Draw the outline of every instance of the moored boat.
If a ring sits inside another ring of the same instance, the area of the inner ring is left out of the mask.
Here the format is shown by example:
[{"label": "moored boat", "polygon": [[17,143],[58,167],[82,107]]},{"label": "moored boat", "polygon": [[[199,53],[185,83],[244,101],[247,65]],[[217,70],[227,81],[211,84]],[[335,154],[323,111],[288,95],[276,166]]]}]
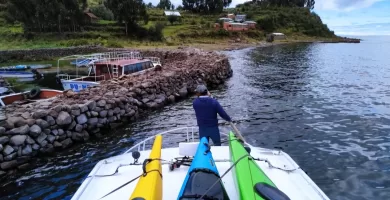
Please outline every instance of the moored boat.
[{"label": "moored boat", "polygon": [[60,61],[65,60],[77,60],[75,61],[76,66],[81,65],[86,65],[89,69],[87,76],[79,76],[78,73],[78,67],[75,75],[57,73],[57,82],[61,83],[65,91],[71,89],[76,92],[77,92],[88,87],[100,85],[99,84],[100,81],[113,79],[130,74],[135,75],[150,70],[159,65],[161,66],[159,58],[142,58],[138,52],[109,52],[107,53],[95,54],[91,57],[90,55],[82,56],[74,56],[66,57],[59,59],[58,64],[58,73],[60,70],[59,65]]},{"label": "moored boat", "polygon": [[34,88],[30,91],[10,94],[8,95],[0,96],[0,104],[1,106],[5,106],[11,104],[15,102],[19,102],[20,104],[24,104],[34,102],[41,100],[48,99],[52,98],[63,93],[63,91],[47,89]]},{"label": "moored boat", "polygon": [[27,67],[30,69],[47,69],[52,67],[52,64],[36,64],[34,65],[28,65]]},{"label": "moored boat", "polygon": [[0,67],[0,71],[25,71],[29,69],[46,69],[52,67],[52,65],[50,64],[34,64],[30,65],[20,65],[10,66],[6,66]]},{"label": "moored boat", "polygon": [[43,77],[43,74],[41,74],[35,69],[34,68],[31,72],[19,71],[0,71],[0,76],[4,78],[15,78],[19,80],[20,81],[32,81],[36,79],[39,79]]},{"label": "moored boat", "polygon": [[[228,146],[212,146],[210,150],[214,159],[214,163],[207,158],[197,164],[195,160],[204,155],[200,156],[196,153],[205,153],[207,149],[203,141],[200,143],[194,139],[196,127],[185,127],[163,132],[156,135],[164,135],[165,138],[170,137],[179,137],[181,133],[185,139],[186,137],[186,142],[180,142],[179,145],[161,149],[161,157],[163,184],[162,199],[167,200],[177,199],[180,193],[183,184],[192,165],[196,163],[197,167],[214,165],[218,172],[222,174],[220,178],[227,195],[231,199],[237,200],[241,199],[239,186],[236,185],[236,175],[234,167],[236,166],[231,157],[231,148]],[[129,199],[129,195],[133,192],[137,185],[136,178],[143,174],[142,164],[133,161],[140,161],[140,163],[149,158],[151,151],[146,149],[156,136],[152,136],[137,144],[121,155],[105,159],[97,163],[90,173],[83,182],[72,198],[73,199],[103,199],[107,200],[112,199],[118,200],[123,199]],[[275,186],[279,190],[290,199],[297,200],[327,200],[329,199],[321,190],[295,162],[291,157],[282,151],[266,149],[252,146],[246,143],[244,144],[251,149],[250,154],[251,158],[255,158],[254,161]],[[183,199],[200,199],[197,195],[195,198],[188,197]],[[206,148],[198,152],[197,151],[200,146]],[[209,181],[218,185],[217,180],[213,181]],[[169,140],[170,144],[177,144],[170,140]],[[197,188],[190,188],[197,192]],[[224,137],[229,135],[221,133]]]}]

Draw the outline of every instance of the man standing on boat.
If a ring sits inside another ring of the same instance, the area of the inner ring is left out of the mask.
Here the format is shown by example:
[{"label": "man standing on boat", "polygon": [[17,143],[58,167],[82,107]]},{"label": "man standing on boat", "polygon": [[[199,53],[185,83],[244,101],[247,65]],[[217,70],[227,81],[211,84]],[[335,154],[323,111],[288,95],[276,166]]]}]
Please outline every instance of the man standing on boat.
[{"label": "man standing on boat", "polygon": [[225,120],[229,122],[232,121],[230,117],[224,110],[216,99],[212,98],[205,85],[198,85],[195,92],[198,97],[193,102],[193,107],[195,111],[198,127],[199,125],[199,134],[200,138],[205,137],[211,138],[215,146],[221,146],[221,139],[219,130],[218,125],[218,121],[217,114]]}]

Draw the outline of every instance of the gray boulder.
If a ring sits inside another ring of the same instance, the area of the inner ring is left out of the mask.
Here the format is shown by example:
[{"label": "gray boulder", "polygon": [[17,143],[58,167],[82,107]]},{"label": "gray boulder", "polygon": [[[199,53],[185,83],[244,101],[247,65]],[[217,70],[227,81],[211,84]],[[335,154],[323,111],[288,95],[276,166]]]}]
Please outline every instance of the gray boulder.
[{"label": "gray boulder", "polygon": [[79,116],[81,114],[80,109],[75,109],[77,110],[71,110],[71,114],[74,116]]},{"label": "gray boulder", "polygon": [[59,135],[59,133],[57,129],[55,129],[50,132],[55,136]]},{"label": "gray boulder", "polygon": [[27,145],[23,148],[22,153],[22,155],[30,155],[32,153],[32,149],[31,145]]},{"label": "gray boulder", "polygon": [[92,118],[93,117],[98,117],[99,115],[99,113],[94,111],[91,111]]},{"label": "gray boulder", "polygon": [[55,147],[53,148],[58,148],[62,147],[62,144],[57,141],[55,141],[53,145]]},{"label": "gray boulder", "polygon": [[32,144],[30,145],[35,144],[35,139],[34,141],[31,137],[27,136],[26,143],[28,144]]},{"label": "gray boulder", "polygon": [[90,111],[93,111],[96,107],[96,102],[94,101],[90,101],[85,104],[87,104]]},{"label": "gray boulder", "polygon": [[43,133],[41,133],[37,139],[36,141],[40,144],[47,138],[47,135]]},{"label": "gray boulder", "polygon": [[53,143],[55,140],[55,136],[49,135],[48,134],[47,140],[51,143]]},{"label": "gray boulder", "polygon": [[120,112],[120,108],[118,107],[117,106],[114,110],[114,114],[119,114]]},{"label": "gray boulder", "polygon": [[189,94],[188,93],[187,87],[182,87],[179,91],[179,93],[180,97],[184,98],[185,97]]},{"label": "gray boulder", "polygon": [[81,113],[83,113],[87,111],[88,111],[88,105],[84,104],[85,105],[79,105],[79,106]]},{"label": "gray boulder", "polygon": [[58,116],[56,120],[57,124],[58,125],[62,126],[63,125],[68,125],[72,123],[72,118],[69,114],[69,113],[62,111],[61,111]]},{"label": "gray boulder", "polygon": [[88,120],[88,124],[92,126],[96,126],[98,122],[98,118],[91,118]]},{"label": "gray boulder", "polygon": [[40,148],[41,147],[37,144],[33,144],[32,149],[36,151],[38,151]]},{"label": "gray boulder", "polygon": [[31,126],[29,131],[31,136],[34,137],[38,137],[39,135],[42,131],[41,127],[37,125],[32,125],[34,126]]},{"label": "gray boulder", "polygon": [[27,134],[30,130],[30,129],[28,125],[24,125],[24,126],[16,128],[13,129],[8,132],[8,134],[15,135],[23,135]]},{"label": "gray boulder", "polygon": [[168,101],[171,103],[174,103],[175,101],[175,96],[171,95],[168,97]]},{"label": "gray boulder", "polygon": [[106,101],[105,100],[101,100],[97,102],[97,106],[102,107],[104,107],[106,105]]},{"label": "gray boulder", "polygon": [[15,152],[11,154],[9,154],[9,155],[4,157],[5,162],[6,161],[10,161],[15,159],[18,155],[18,154],[19,153]]},{"label": "gray boulder", "polygon": [[63,129],[58,129],[58,135],[63,135],[65,133]]},{"label": "gray boulder", "polygon": [[27,119],[26,121],[29,126],[31,126],[35,124],[36,120],[34,119]]},{"label": "gray boulder", "polygon": [[61,143],[64,149],[65,148],[66,148],[70,146],[70,144],[71,146],[73,142],[72,141],[69,137],[68,139],[66,139],[63,141]]},{"label": "gray boulder", "polygon": [[45,129],[51,126],[50,125],[47,121],[41,119],[37,119],[36,122],[37,125],[43,129]]},{"label": "gray boulder", "polygon": [[10,147],[12,146],[7,145],[4,147],[3,154],[6,156],[14,152],[15,151],[14,148]]},{"label": "gray boulder", "polygon": [[77,124],[75,128],[76,133],[77,132],[81,132],[83,130],[83,126],[79,124]]},{"label": "gray boulder", "polygon": [[11,160],[13,161],[5,162],[4,162],[0,164],[0,168],[3,170],[7,170],[17,167],[18,164],[16,160]]},{"label": "gray boulder", "polygon": [[0,153],[3,149],[3,146],[4,145],[0,144]]},{"label": "gray boulder", "polygon": [[44,117],[48,115],[47,111],[43,110],[39,110],[35,112],[32,114],[33,119],[34,118],[35,119],[39,119]]},{"label": "gray boulder", "polygon": [[108,116],[110,117],[114,115],[114,111],[110,109],[108,112]]},{"label": "gray boulder", "polygon": [[81,124],[85,124],[88,120],[88,119],[85,114],[81,114],[81,115],[77,117],[77,123],[83,125]]},{"label": "gray boulder", "polygon": [[49,113],[50,116],[54,118],[57,118],[59,113],[60,112],[58,112],[55,110],[50,110]]},{"label": "gray boulder", "polygon": [[46,147],[48,145],[48,141],[46,140],[44,140],[40,143],[39,143],[42,148]]},{"label": "gray boulder", "polygon": [[0,144],[4,144],[8,142],[9,142],[9,137],[5,136],[1,136],[3,137],[0,137]]},{"label": "gray boulder", "polygon": [[10,129],[15,128],[13,123],[8,120],[4,121],[2,121],[0,122],[0,126],[5,128],[6,129]]},{"label": "gray boulder", "polygon": [[7,130],[3,127],[0,127],[0,135],[4,134],[6,131]]},{"label": "gray boulder", "polygon": [[27,136],[25,135],[16,135],[12,137],[11,136],[10,143],[11,145],[15,146],[19,146],[25,143],[25,142],[27,138]]},{"label": "gray boulder", "polygon": [[71,121],[73,122],[69,125],[67,129],[70,130],[71,130],[76,126],[76,122],[75,121]]},{"label": "gray boulder", "polygon": [[101,115],[99,116],[103,118],[107,116],[108,112],[106,110],[101,110],[103,111],[100,111],[99,115]]},{"label": "gray boulder", "polygon": [[45,118],[46,120],[49,124],[51,126],[55,125],[56,121],[55,120],[52,116],[48,116]]},{"label": "gray boulder", "polygon": [[83,138],[83,134],[82,133],[74,132],[72,134],[72,140],[77,141],[81,141]]}]

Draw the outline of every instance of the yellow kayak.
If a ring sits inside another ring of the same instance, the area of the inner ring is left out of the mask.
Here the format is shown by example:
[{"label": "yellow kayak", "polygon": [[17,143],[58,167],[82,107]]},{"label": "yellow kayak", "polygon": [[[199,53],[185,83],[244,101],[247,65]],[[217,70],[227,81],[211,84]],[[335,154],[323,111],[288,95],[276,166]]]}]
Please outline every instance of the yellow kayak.
[{"label": "yellow kayak", "polygon": [[161,160],[162,136],[158,135],[155,139],[149,158],[150,159],[147,163],[145,168],[147,173],[146,176],[141,176],[129,200],[143,199],[144,200],[162,200],[162,178],[161,174],[162,174]]}]

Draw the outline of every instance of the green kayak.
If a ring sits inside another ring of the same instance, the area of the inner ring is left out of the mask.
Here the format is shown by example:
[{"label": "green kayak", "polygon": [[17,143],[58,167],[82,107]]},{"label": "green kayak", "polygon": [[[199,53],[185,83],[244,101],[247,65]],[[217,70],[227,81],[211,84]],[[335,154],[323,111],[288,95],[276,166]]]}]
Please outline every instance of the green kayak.
[{"label": "green kayak", "polygon": [[273,183],[261,169],[254,160],[250,159],[250,157],[242,157],[249,154],[248,153],[240,141],[236,137],[231,131],[229,137],[229,144],[232,161],[234,163],[241,158],[242,158],[236,165],[233,173],[235,172],[236,183],[239,190],[241,200],[263,200],[263,198],[256,192],[254,188],[257,183],[263,183],[267,184],[276,188],[275,184]]}]

